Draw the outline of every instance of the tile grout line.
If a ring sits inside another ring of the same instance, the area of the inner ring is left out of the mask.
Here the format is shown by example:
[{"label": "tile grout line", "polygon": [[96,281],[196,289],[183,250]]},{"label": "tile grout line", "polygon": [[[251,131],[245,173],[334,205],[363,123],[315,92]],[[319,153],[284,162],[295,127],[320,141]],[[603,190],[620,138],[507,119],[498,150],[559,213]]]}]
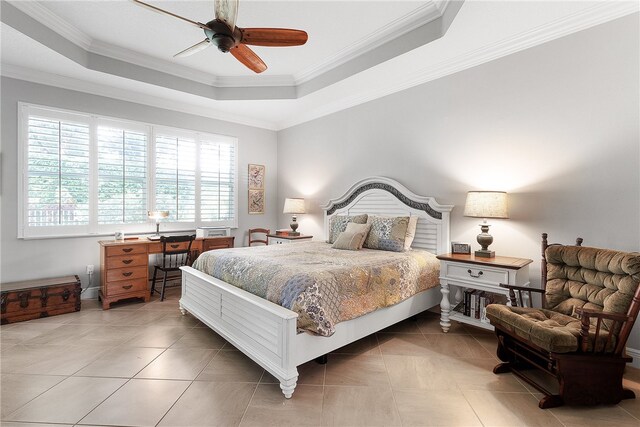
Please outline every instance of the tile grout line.
[{"label": "tile grout line", "polygon": [[263,372],[260,378],[256,384],[250,399],[248,401],[242,416],[238,425],[239,426],[241,425],[244,419],[254,397],[260,384],[260,382],[265,374],[266,370],[263,369]]},{"label": "tile grout line", "polygon": [[[383,354],[382,354],[379,343],[377,333],[375,335],[376,342],[378,343],[378,349],[380,352],[380,356],[382,359],[385,370],[386,375],[394,404],[401,426],[404,426],[403,418],[399,410],[397,400],[395,394],[395,390],[391,382],[391,379],[389,373],[387,364]],[[420,334],[424,336],[419,328]]]}]

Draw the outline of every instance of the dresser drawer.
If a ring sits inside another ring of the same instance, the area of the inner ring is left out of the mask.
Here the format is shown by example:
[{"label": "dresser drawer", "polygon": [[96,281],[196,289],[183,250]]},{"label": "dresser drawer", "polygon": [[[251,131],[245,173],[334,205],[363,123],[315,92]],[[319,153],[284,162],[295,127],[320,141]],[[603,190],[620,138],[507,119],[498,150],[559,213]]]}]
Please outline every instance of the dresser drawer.
[{"label": "dresser drawer", "polygon": [[147,253],[146,245],[139,244],[137,245],[120,245],[108,246],[105,248],[107,257],[115,256],[128,255],[136,254]]},{"label": "dresser drawer", "polygon": [[103,292],[108,296],[123,294],[140,291],[147,290],[148,288],[147,281],[146,277],[140,279],[120,281],[107,283]]},{"label": "dresser drawer", "polygon": [[[186,250],[189,246],[189,242],[178,242],[174,243],[167,243],[167,251],[175,251]],[[153,243],[149,245],[149,253],[162,253],[162,243]],[[192,250],[194,249],[192,244]]]},{"label": "dresser drawer", "polygon": [[140,278],[147,279],[147,272],[148,266],[143,266],[127,268],[111,269],[107,270],[106,277],[107,282],[111,282],[125,280],[131,280]]},{"label": "dresser drawer", "polygon": [[233,238],[221,238],[219,239],[208,239],[204,240],[203,245],[203,251],[206,251],[218,249],[233,248]]},{"label": "dresser drawer", "polygon": [[107,269],[122,268],[138,266],[144,266],[148,265],[148,255],[145,253],[141,254],[118,256],[107,257],[106,263]]},{"label": "dresser drawer", "polygon": [[454,264],[447,264],[445,274],[446,278],[453,280],[457,279],[468,282],[475,282],[473,281],[495,284],[496,286],[501,283],[508,284],[509,280],[508,271],[501,269],[493,269],[482,266],[471,264],[463,264],[458,263]]}]

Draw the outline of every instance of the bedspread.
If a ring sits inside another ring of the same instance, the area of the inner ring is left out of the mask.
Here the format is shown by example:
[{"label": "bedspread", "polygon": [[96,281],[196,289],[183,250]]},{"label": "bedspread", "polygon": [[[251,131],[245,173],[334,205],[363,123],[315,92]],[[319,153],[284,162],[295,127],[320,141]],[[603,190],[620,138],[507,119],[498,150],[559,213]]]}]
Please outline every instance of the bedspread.
[{"label": "bedspread", "polygon": [[427,251],[415,250],[401,253],[367,249],[348,251],[333,249],[330,244],[322,242],[299,243],[218,250],[203,253],[193,264],[194,268],[230,284],[296,312],[298,316],[298,328],[318,335],[329,336],[333,334],[337,323],[355,318],[380,308],[393,305],[438,284],[439,263],[435,256]]}]

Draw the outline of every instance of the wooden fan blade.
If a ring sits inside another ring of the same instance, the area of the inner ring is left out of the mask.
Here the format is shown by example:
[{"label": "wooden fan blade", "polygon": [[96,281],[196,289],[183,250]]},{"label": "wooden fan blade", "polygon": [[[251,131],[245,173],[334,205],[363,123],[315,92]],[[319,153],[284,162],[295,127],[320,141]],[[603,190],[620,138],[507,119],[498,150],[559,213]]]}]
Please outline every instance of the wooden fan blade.
[{"label": "wooden fan blade", "polygon": [[239,61],[247,67],[256,73],[260,73],[266,70],[267,68],[266,64],[258,57],[259,56],[244,44],[239,44],[230,49],[230,53]]},{"label": "wooden fan blade", "polygon": [[248,45],[267,46],[275,47],[282,46],[296,46],[305,44],[308,40],[308,36],[306,32],[301,30],[276,28],[243,28],[245,29],[240,29],[242,34],[241,42]]},{"label": "wooden fan blade", "polygon": [[132,0],[137,4],[148,9],[158,13],[164,14],[180,19],[198,27],[204,30],[210,30],[206,25],[199,22],[193,21],[165,10],[139,0]]},{"label": "wooden fan blade", "polygon": [[211,44],[210,40],[207,38],[200,42],[174,55],[174,57],[185,57],[189,56],[206,48],[210,46]]}]

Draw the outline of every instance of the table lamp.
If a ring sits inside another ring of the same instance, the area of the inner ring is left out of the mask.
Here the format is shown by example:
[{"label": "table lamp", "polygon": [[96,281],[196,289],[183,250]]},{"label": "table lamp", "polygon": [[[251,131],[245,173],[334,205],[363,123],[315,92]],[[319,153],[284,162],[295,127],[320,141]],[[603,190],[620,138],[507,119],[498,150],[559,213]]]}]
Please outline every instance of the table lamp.
[{"label": "table lamp", "polygon": [[292,214],[292,221],[290,225],[292,231],[288,233],[293,236],[298,236],[301,234],[297,230],[299,224],[297,222],[297,214],[305,214],[305,203],[304,199],[300,198],[286,198],[283,211],[284,214]]},{"label": "table lamp", "polygon": [[159,236],[159,228],[160,220],[168,217],[169,215],[169,211],[148,211],[148,216],[150,219],[154,219],[156,223],[156,236]]},{"label": "table lamp", "polygon": [[499,218],[508,219],[507,198],[507,193],[496,191],[469,191],[467,195],[464,211],[464,216],[471,217],[483,218],[483,223],[480,224],[481,232],[477,237],[477,241],[481,245],[481,249],[475,252],[475,256],[488,258],[495,257],[495,252],[488,250],[488,246],[493,242],[493,237],[488,233],[490,225],[487,222],[487,218]]}]

